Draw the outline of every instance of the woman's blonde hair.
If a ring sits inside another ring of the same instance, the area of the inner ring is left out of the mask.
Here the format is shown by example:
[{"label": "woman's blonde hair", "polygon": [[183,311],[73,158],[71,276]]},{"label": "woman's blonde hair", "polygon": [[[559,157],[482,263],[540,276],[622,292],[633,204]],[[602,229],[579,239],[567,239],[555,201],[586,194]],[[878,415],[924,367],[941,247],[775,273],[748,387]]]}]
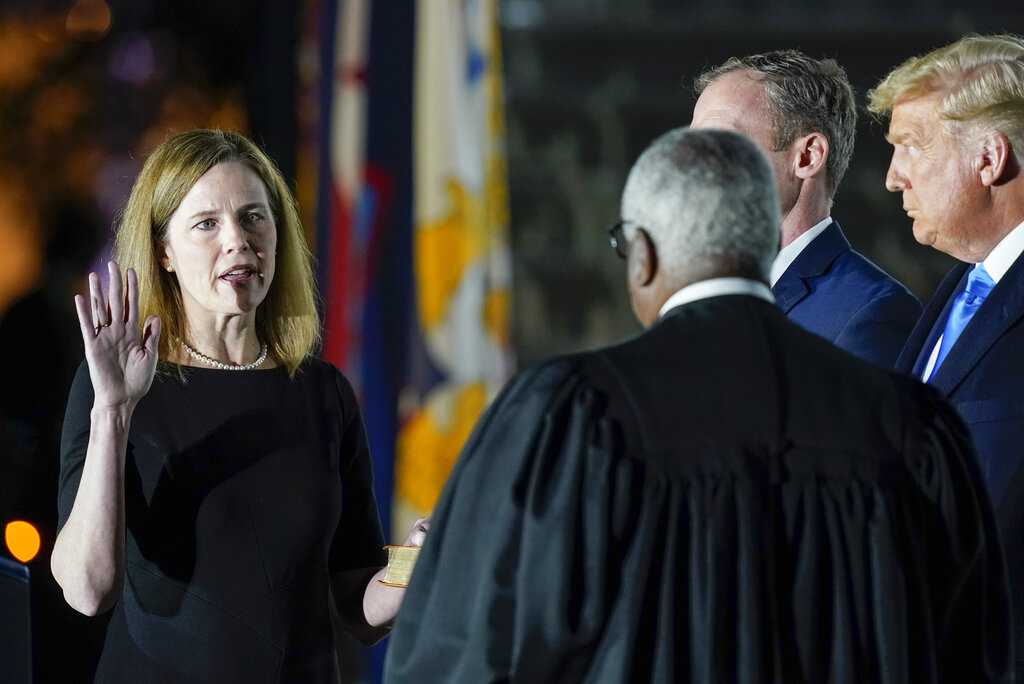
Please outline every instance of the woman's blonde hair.
[{"label": "woman's blonde hair", "polygon": [[140,325],[151,315],[160,316],[162,324],[159,356],[168,359],[176,339],[185,339],[186,321],[177,279],[161,267],[158,247],[166,242],[169,220],[185,196],[199,178],[215,165],[225,162],[238,162],[253,170],[264,183],[277,230],[276,272],[266,296],[256,311],[256,332],[275,357],[293,374],[303,359],[310,355],[319,341],[320,323],[315,301],[312,259],[300,222],[294,197],[275,164],[253,142],[236,133],[207,129],[198,129],[171,137],[156,148],[146,161],[133,187],[117,230],[116,241],[117,257],[122,268],[134,268],[138,276]]},{"label": "woman's blonde hair", "polygon": [[1005,34],[1001,35],[968,35],[955,42],[923,56],[911,58],[896,68],[875,88],[868,93],[869,102],[868,109],[875,115],[887,115],[898,102],[934,93],[942,93],[942,99],[937,114],[947,134],[955,134],[956,123],[983,127],[1003,133],[1016,149],[1024,149],[1024,38]]}]

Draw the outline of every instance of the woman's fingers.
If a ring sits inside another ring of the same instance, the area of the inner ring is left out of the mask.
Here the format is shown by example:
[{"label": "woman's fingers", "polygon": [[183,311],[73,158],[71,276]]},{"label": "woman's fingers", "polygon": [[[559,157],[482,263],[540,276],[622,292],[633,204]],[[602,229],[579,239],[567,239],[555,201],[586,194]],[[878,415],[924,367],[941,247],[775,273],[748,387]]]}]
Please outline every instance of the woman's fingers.
[{"label": "woman's fingers", "polygon": [[125,321],[125,305],[123,299],[123,286],[120,268],[116,262],[112,261],[108,261],[107,265],[108,277],[108,289],[107,306],[109,314],[107,321],[108,325],[123,324]]},{"label": "woman's fingers", "polygon": [[142,342],[146,352],[155,356],[158,354],[160,334],[161,332],[161,319],[156,316],[149,316],[146,321]]},{"label": "woman's fingers", "polygon": [[76,305],[83,336],[98,337],[103,328],[114,325],[126,325],[124,329],[130,336],[138,330],[138,279],[133,269],[128,269],[124,280],[117,262],[109,261],[107,265],[108,281],[105,291],[99,274],[91,272],[88,277],[88,298],[76,296]]},{"label": "woman's fingers", "polygon": [[[134,269],[128,268],[126,274],[126,279],[127,283],[125,299],[126,314],[125,317],[130,330],[134,331],[138,329],[139,316],[138,303],[139,299],[138,290],[138,278]],[[147,326],[149,324],[147,319]]]},{"label": "woman's fingers", "polygon": [[74,300],[77,314],[80,325],[81,333],[86,344],[95,336],[95,326],[93,322],[92,314],[84,296],[80,295],[75,295]]},{"label": "woman's fingers", "polygon": [[426,535],[430,525],[431,520],[431,516],[429,515],[417,519],[413,524],[407,536],[406,545],[415,546],[422,546],[425,541]]},{"label": "woman's fingers", "polygon": [[109,323],[107,316],[107,308],[105,304],[102,289],[102,285],[98,274],[91,272],[88,278],[90,297],[91,319],[94,332]]}]

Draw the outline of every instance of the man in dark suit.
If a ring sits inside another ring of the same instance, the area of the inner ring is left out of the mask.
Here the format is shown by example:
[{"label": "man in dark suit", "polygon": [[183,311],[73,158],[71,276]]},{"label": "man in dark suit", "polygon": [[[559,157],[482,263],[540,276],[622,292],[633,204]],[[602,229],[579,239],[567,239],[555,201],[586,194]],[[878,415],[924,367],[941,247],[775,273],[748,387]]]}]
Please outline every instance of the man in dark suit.
[{"label": "man in dark suit", "polygon": [[885,187],[901,194],[917,240],[959,259],[937,290],[899,357],[897,367],[929,382],[947,396],[967,424],[975,443],[1002,529],[1015,599],[1018,674],[1024,676],[1024,293],[1024,156],[1024,39],[1013,36],[969,36],[922,57],[914,57],[895,69],[871,92],[869,109],[877,115],[891,114],[887,138],[894,148]]},{"label": "man in dark suit", "polygon": [[853,155],[856,119],[853,93],[844,71],[833,59],[817,60],[792,49],[732,59],[704,73],[694,81],[698,95],[691,127],[734,130],[750,136],[768,157],[775,173],[782,214],[781,250],[772,266],[769,279],[777,302],[789,319],[860,358],[891,368],[921,311],[920,301],[901,284],[853,249],[830,214],[833,198]]},{"label": "man in dark suit", "polygon": [[779,241],[779,210],[770,166],[754,144],[736,132],[678,129],[659,138],[644,152],[629,174],[612,243],[627,260],[627,281],[635,312],[647,331],[620,345],[556,359],[515,377],[481,419],[444,488],[391,638],[385,671],[387,682],[580,682],[1009,681],[1011,660],[1006,634],[1010,622],[1002,554],[990,506],[962,423],[936,392],[915,380],[856,359],[784,319],[765,281]]}]

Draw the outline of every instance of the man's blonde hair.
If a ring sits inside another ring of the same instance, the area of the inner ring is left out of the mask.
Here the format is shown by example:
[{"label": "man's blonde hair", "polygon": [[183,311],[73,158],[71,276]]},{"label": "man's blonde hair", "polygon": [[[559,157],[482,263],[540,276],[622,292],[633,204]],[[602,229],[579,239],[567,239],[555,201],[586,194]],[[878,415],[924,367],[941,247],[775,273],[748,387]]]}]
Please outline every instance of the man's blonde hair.
[{"label": "man's blonde hair", "polygon": [[205,129],[198,129],[171,137],[156,148],[146,161],[133,187],[117,230],[116,241],[117,258],[122,268],[132,267],[138,274],[140,326],[149,315],[160,316],[162,324],[159,357],[167,360],[176,339],[185,339],[186,322],[178,280],[162,268],[159,259],[159,246],[166,243],[169,220],[185,196],[199,178],[215,165],[225,162],[239,162],[255,172],[264,184],[277,229],[277,250],[275,258],[275,274],[265,298],[256,311],[257,334],[268,346],[271,352],[292,374],[319,341],[320,327],[315,301],[311,254],[302,229],[294,197],[275,164],[253,142],[236,133]]},{"label": "man's blonde hair", "polygon": [[1016,150],[1024,150],[1024,38],[1006,34],[988,36],[968,35],[954,43],[922,56],[911,58],[896,68],[875,88],[868,93],[868,110],[877,116],[889,115],[895,105],[902,101],[936,93],[942,97],[936,113],[947,134],[954,134],[958,123],[1001,132]]}]

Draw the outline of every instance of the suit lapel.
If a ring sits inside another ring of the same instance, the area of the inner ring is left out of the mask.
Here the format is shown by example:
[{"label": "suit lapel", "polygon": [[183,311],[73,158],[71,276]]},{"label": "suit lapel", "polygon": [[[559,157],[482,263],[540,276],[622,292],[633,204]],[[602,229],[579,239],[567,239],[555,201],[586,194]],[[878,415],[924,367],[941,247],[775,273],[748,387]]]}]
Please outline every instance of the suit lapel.
[{"label": "suit lapel", "polygon": [[932,350],[943,330],[955,294],[962,290],[970,264],[958,263],[945,276],[933,295],[927,307],[915,325],[896,362],[895,368],[920,378],[929,359]]},{"label": "suit lapel", "polygon": [[971,319],[930,382],[947,395],[951,394],[971,370],[1006,331],[1024,316],[1024,257],[1018,257],[978,310],[977,314]]},{"label": "suit lapel", "polygon": [[810,294],[811,290],[809,280],[824,275],[838,256],[851,248],[837,222],[833,221],[824,231],[808,244],[790,265],[772,288],[773,293],[780,309],[787,314],[793,307]]}]

